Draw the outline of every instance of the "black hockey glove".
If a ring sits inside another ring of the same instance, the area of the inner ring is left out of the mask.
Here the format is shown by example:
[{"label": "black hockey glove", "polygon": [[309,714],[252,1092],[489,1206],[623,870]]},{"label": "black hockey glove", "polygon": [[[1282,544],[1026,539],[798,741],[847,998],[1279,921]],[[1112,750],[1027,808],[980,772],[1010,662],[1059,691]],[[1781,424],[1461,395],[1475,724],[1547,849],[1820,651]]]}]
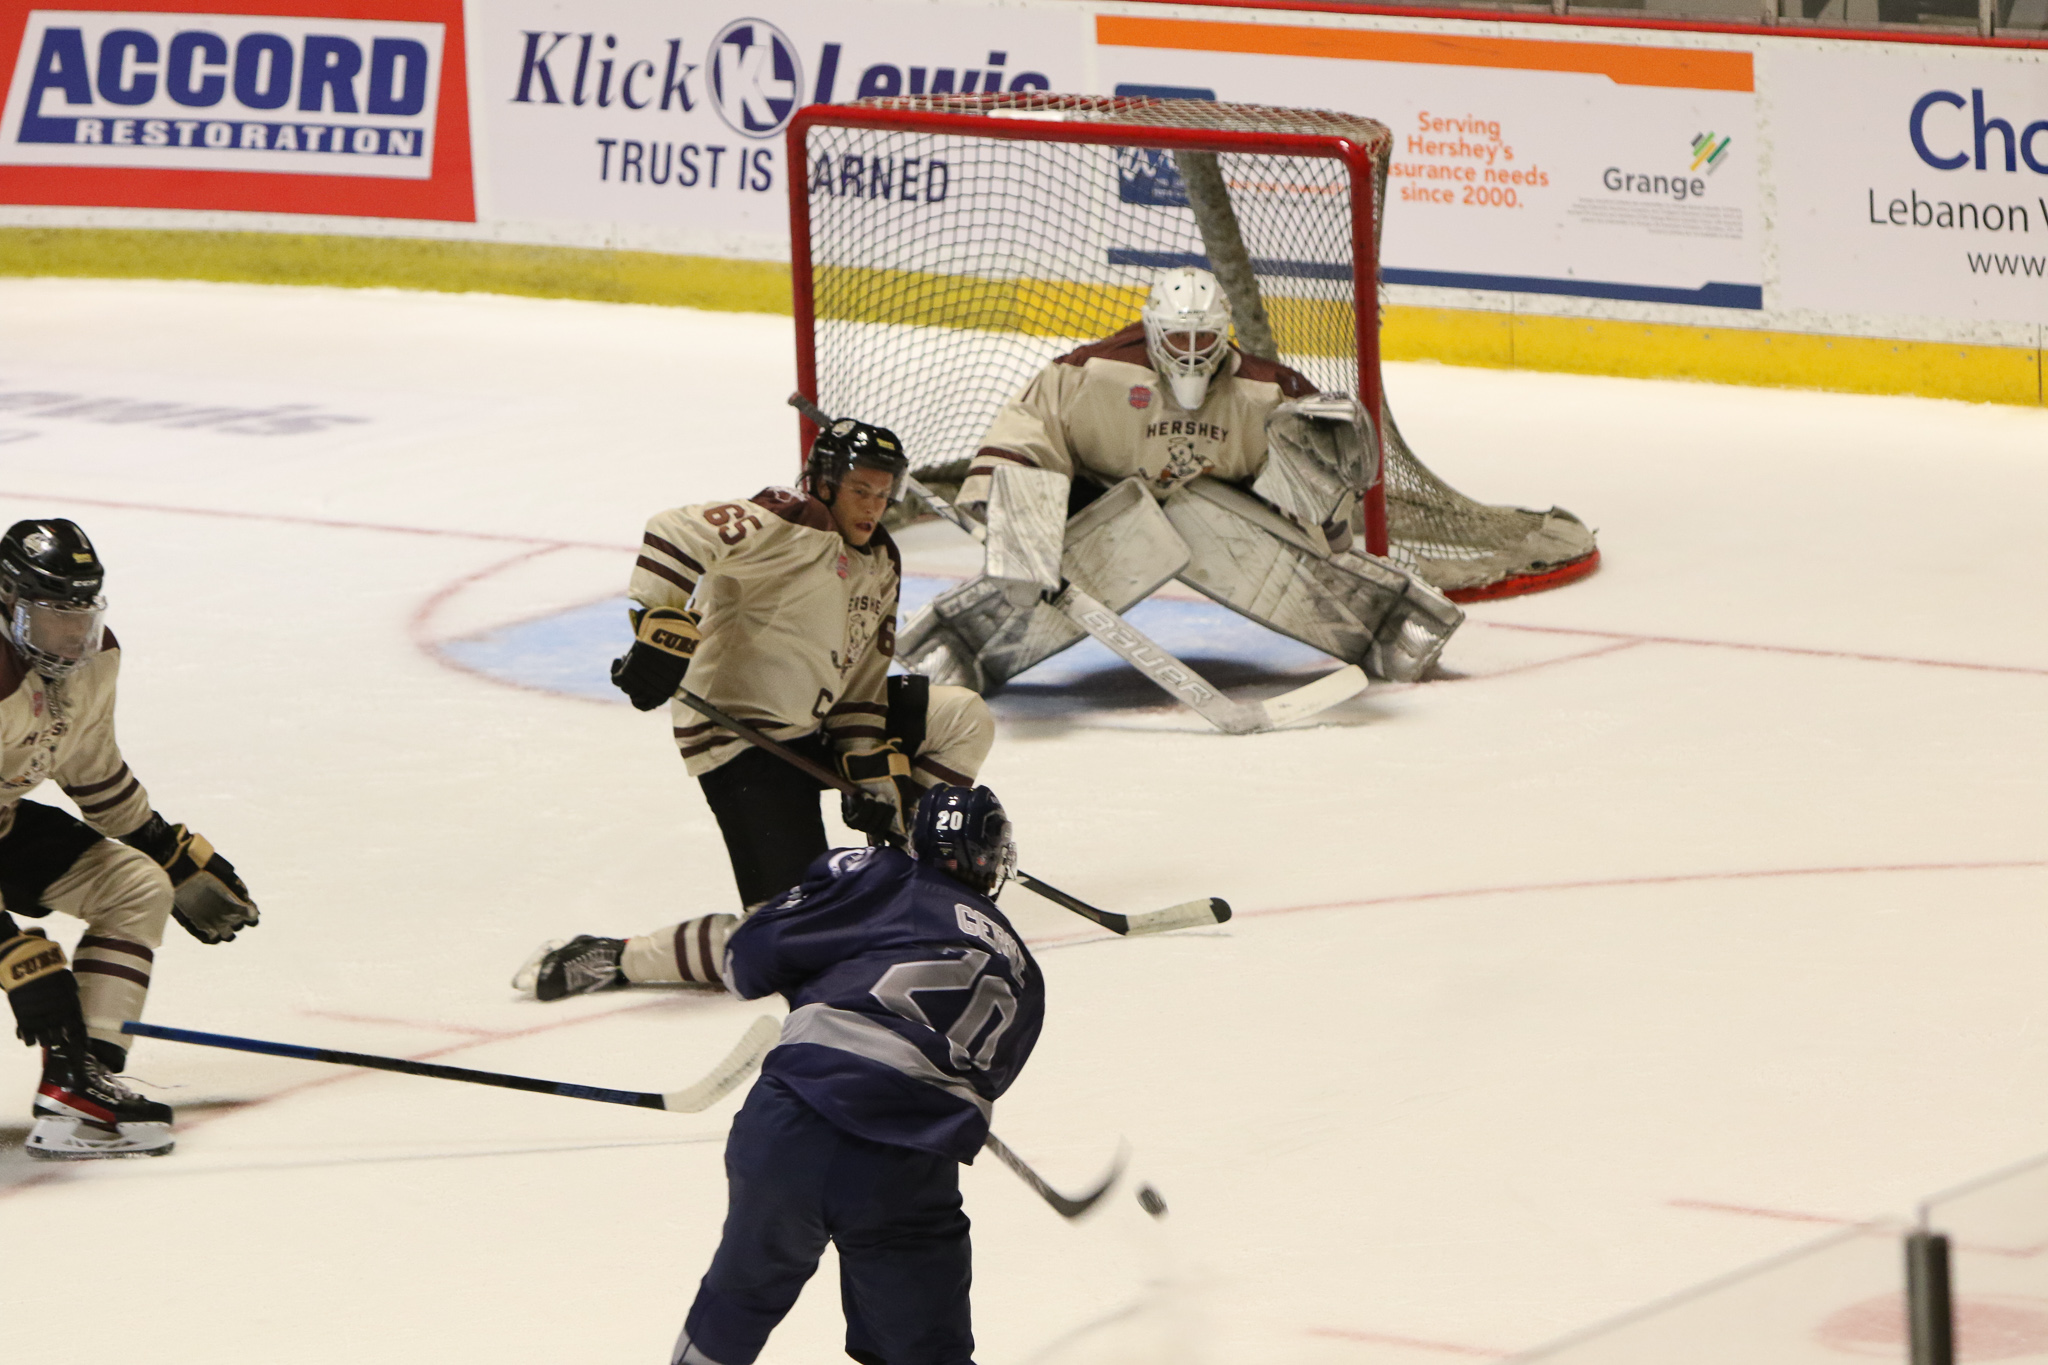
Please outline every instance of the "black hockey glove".
[{"label": "black hockey glove", "polygon": [[871,846],[895,845],[901,843],[901,836],[897,831],[899,817],[896,805],[869,795],[848,792],[842,794],[841,819],[848,827],[866,835]]},{"label": "black hockey glove", "polygon": [[156,811],[143,827],[120,838],[158,862],[168,874],[174,890],[173,918],[193,936],[208,945],[233,940],[240,930],[258,924],[259,912],[249,892],[229,861],[217,853],[208,840],[183,826],[170,824]]},{"label": "black hockey glove", "polygon": [[48,1048],[75,1068],[83,1050],[86,1035],[75,975],[68,969],[62,948],[41,935],[41,930],[31,930],[0,941],[0,979],[17,1022],[16,1035],[27,1045]]},{"label": "black hockey glove", "polygon": [[611,682],[627,695],[635,709],[648,712],[672,699],[683,682],[690,661],[701,638],[698,613],[670,608],[652,608],[635,616],[635,641],[626,654],[612,662]]}]

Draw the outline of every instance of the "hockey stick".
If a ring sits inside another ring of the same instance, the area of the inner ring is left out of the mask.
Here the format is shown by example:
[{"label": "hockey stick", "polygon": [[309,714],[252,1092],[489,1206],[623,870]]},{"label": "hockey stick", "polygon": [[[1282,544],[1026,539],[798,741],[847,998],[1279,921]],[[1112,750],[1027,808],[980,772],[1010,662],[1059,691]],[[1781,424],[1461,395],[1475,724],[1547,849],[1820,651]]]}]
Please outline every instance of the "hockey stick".
[{"label": "hockey stick", "polygon": [[1041,1177],[996,1135],[991,1130],[985,1140],[985,1147],[1065,1218],[1074,1219],[1086,1212],[1104,1196],[1120,1177],[1126,1165],[1128,1152],[1121,1147],[1109,1172],[1091,1192],[1077,1198],[1062,1195]]},{"label": "hockey stick", "polygon": [[[1112,610],[1069,581],[1045,601],[1145,676],[1226,734],[1260,733],[1312,716],[1362,692],[1370,680],[1358,665],[1347,665],[1290,692],[1263,701],[1245,702],[1229,698],[1191,667],[1138,630]],[[939,515],[981,543],[987,531],[907,473],[905,485]],[[830,428],[833,419],[800,393],[793,393],[787,401],[820,428]]]},{"label": "hockey stick", "polygon": [[781,1031],[773,1018],[763,1016],[755,1020],[732,1051],[702,1079],[678,1091],[665,1093],[623,1091],[387,1057],[173,1028],[130,1021],[121,1026],[125,1034],[177,1042],[408,1074],[679,1113],[695,1113],[707,1108],[740,1084],[775,1044]]},{"label": "hockey stick", "polygon": [[[1099,909],[1020,870],[1016,879],[1029,889],[1119,935],[1158,933],[1180,928],[1222,923],[1230,919],[1231,909],[1222,898],[1205,898],[1131,916]],[[689,691],[680,689],[675,696],[684,704],[744,740],[784,760],[827,787],[847,794],[864,795],[857,784],[837,774]]]}]

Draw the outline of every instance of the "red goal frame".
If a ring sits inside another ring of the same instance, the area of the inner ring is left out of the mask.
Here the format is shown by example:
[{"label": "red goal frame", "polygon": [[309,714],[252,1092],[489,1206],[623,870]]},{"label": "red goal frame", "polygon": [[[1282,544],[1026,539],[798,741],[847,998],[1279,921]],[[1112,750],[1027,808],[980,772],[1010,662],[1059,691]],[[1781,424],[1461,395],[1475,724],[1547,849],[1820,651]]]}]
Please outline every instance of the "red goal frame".
[{"label": "red goal frame", "polygon": [[[817,397],[808,135],[812,128],[839,127],[929,132],[1025,142],[1061,142],[1226,153],[1265,153],[1334,159],[1345,163],[1349,177],[1358,396],[1367,413],[1375,414],[1375,438],[1383,441],[1376,415],[1384,411],[1378,340],[1378,279],[1374,199],[1379,170],[1370,146],[1349,135],[1167,127],[1122,120],[1116,117],[1170,103],[1154,97],[1061,95],[1030,93],[881,98],[849,104],[812,104],[794,114],[786,132],[798,386],[808,397]],[[1383,482],[1377,477],[1364,496],[1366,541],[1371,554],[1386,555],[1389,541]],[[800,451],[807,451],[817,429],[808,418],[800,418]],[[1049,117],[1068,111],[1088,113],[1088,121],[1053,121]],[[1009,111],[1038,117],[991,117]],[[1293,111],[1306,121],[1316,117],[1311,111]]]}]

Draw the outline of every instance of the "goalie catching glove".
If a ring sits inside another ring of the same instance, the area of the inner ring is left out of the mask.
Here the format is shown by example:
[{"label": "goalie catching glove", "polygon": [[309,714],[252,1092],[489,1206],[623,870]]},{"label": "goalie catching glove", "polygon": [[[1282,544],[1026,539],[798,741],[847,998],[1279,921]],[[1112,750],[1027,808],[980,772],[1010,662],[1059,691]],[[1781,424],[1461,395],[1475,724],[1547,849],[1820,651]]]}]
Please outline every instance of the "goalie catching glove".
[{"label": "goalie catching glove", "polygon": [[36,930],[14,933],[12,922],[0,915],[0,979],[17,1022],[16,1035],[28,1046],[42,1046],[75,1067],[82,1053],[86,1032],[74,974],[69,970],[63,950]]},{"label": "goalie catching glove", "polygon": [[691,611],[657,606],[634,614],[635,641],[626,654],[612,662],[611,679],[639,711],[650,711],[672,699],[683,682],[692,656],[701,640],[700,615]]},{"label": "goalie catching glove", "polygon": [[206,839],[181,824],[171,825],[153,811],[147,824],[120,839],[155,860],[168,874],[174,893],[173,914],[179,924],[201,942],[212,944],[233,940],[239,931],[258,924],[259,912],[249,892],[230,864]]},{"label": "goalie catching glove", "polygon": [[915,796],[906,799],[905,786],[911,786],[910,766],[898,739],[890,738],[881,749],[862,754],[842,754],[839,761],[843,775],[861,786],[861,793],[842,792],[842,821],[850,828],[867,835],[872,846],[900,844],[905,832],[904,810],[915,806]]}]

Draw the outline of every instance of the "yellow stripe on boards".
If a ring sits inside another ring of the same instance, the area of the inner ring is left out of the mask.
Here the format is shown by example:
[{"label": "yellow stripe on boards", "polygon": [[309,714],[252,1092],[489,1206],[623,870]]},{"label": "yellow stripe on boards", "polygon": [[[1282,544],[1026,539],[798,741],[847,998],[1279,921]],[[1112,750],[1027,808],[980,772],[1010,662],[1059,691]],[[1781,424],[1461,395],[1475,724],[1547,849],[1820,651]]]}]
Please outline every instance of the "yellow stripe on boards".
[{"label": "yellow stripe on boards", "polygon": [[2048,380],[2048,360],[2042,349],[1871,338],[1400,306],[1385,309],[1382,336],[1382,358],[1642,378],[1686,379],[1742,385],[1921,396],[2024,405],[2042,405]]},{"label": "yellow stripe on boards", "polygon": [[[465,241],[296,234],[73,228],[0,228],[0,275],[179,279],[493,293],[786,314],[791,311],[788,265],[705,257]],[[1450,364],[2041,405],[2048,390],[2048,352],[2039,347],[1985,346],[1390,305],[1383,314],[1382,357]],[[1145,290],[1135,287],[821,267],[818,293],[819,317],[916,325],[950,325],[1082,339],[1103,336],[1136,320]],[[1335,302],[1274,296],[1265,301],[1277,341],[1290,354],[1341,354],[1349,349],[1350,308]]]},{"label": "yellow stripe on boards", "polygon": [[295,234],[55,228],[0,228],[0,275],[175,279],[350,287],[389,287],[444,292],[474,292],[682,306],[723,311],[791,313],[789,271],[787,264],[628,251],[615,251],[452,240]]}]

